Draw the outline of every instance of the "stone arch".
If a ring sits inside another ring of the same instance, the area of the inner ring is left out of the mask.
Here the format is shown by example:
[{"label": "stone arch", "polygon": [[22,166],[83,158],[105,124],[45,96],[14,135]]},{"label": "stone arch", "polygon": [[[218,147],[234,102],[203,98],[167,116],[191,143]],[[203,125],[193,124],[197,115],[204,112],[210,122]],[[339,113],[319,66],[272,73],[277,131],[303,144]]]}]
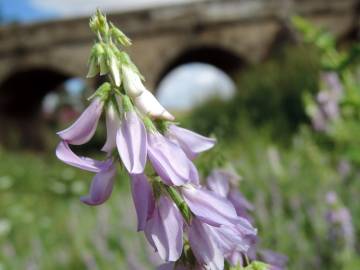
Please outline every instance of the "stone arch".
[{"label": "stone arch", "polygon": [[42,130],[42,120],[40,116],[42,101],[46,94],[54,90],[71,76],[62,72],[46,67],[37,67],[14,71],[3,80],[0,84],[0,123],[0,141],[6,146],[13,148],[25,148],[42,149],[44,145]]},{"label": "stone arch", "polygon": [[234,78],[236,74],[242,70],[247,64],[244,59],[234,52],[228,49],[222,47],[205,45],[206,46],[198,46],[189,48],[183,51],[176,57],[168,63],[165,67],[161,72],[156,82],[156,87],[164,77],[171,71],[175,68],[181,65],[188,63],[195,62],[199,62],[209,64],[214,66],[218,68],[223,71],[231,77]]}]

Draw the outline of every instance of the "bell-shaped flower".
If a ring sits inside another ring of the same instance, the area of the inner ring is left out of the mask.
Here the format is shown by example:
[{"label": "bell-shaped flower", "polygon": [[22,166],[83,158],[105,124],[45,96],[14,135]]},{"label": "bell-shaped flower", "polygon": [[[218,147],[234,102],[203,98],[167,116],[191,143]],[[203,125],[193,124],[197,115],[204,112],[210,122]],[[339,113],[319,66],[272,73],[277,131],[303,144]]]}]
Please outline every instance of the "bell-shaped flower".
[{"label": "bell-shaped flower", "polygon": [[226,198],[227,197],[230,190],[230,186],[229,182],[227,178],[221,171],[217,170],[213,170],[206,180],[208,188],[211,190],[221,196]]},{"label": "bell-shaped flower", "polygon": [[211,232],[209,230],[209,226],[197,218],[193,218],[188,230],[189,242],[194,255],[196,258],[199,264],[205,267],[205,269],[218,270],[224,270],[224,259],[223,255],[221,251],[213,240],[211,236]]},{"label": "bell-shaped flower", "polygon": [[121,124],[121,126],[117,133],[116,140],[118,151],[123,163],[130,174],[139,174],[143,172],[146,164],[147,156],[147,138],[146,131],[145,127],[143,123],[139,118],[135,111],[128,111],[124,113],[124,118]]},{"label": "bell-shaped flower", "polygon": [[140,76],[129,66],[123,63],[122,68],[122,74],[124,83],[124,87],[127,94],[133,98],[135,98],[139,96],[145,91],[147,91],[141,80]]},{"label": "bell-shaped flower", "polygon": [[188,157],[188,158],[192,159],[196,158],[198,154],[207,150],[208,150],[214,146],[216,142],[216,140],[212,138],[205,137],[192,131],[182,128],[173,124],[168,127],[167,136],[172,139],[175,139],[179,144]]},{"label": "bell-shaped flower", "polygon": [[215,226],[227,225],[232,226],[240,222],[240,220],[236,213],[234,208],[230,201],[225,198],[220,196],[213,192],[202,188],[195,188],[191,185],[187,185],[182,188],[182,194],[185,201],[193,213],[197,218],[210,225]]},{"label": "bell-shaped flower", "polygon": [[177,207],[168,197],[161,196],[156,203],[155,209],[151,218],[147,222],[145,230],[145,234],[149,242],[159,254],[162,259],[166,261],[175,261],[179,259],[181,255],[183,246],[183,220],[182,216]]},{"label": "bell-shaped flower", "polygon": [[104,168],[107,168],[112,162],[111,158],[105,161],[100,161],[96,160],[86,157],[77,156],[70,148],[67,142],[65,141],[61,141],[57,147],[56,150],[56,155],[60,160],[69,165],[88,171],[97,173],[101,172]]},{"label": "bell-shaped flower", "polygon": [[107,138],[105,143],[101,150],[105,152],[110,153],[116,148],[116,139],[117,131],[118,131],[120,127],[120,123],[121,123],[117,112],[113,104],[110,103],[107,108],[106,111],[106,122]]},{"label": "bell-shaped flower", "polygon": [[153,193],[152,188],[149,183],[147,177],[143,174],[137,174],[135,175],[131,175],[131,187],[132,195],[137,215],[138,225],[138,231],[144,230],[146,223],[151,216],[154,210],[155,205]]},{"label": "bell-shaped flower", "polygon": [[233,205],[235,209],[238,216],[243,217],[251,221],[250,215],[249,217],[248,212],[253,210],[253,205],[238,191],[236,186],[239,178],[239,176],[233,172],[228,170],[219,169],[215,169],[207,178],[207,184],[208,188],[221,196],[228,199]]},{"label": "bell-shaped flower", "polygon": [[219,227],[215,227],[211,226],[208,227],[212,238],[219,248],[223,253],[225,257],[232,257],[234,252],[241,252],[246,253],[252,244],[250,240],[249,235],[256,235],[256,231],[246,219],[242,219],[240,223],[234,226],[229,226],[223,225]]},{"label": "bell-shaped flower", "polygon": [[199,178],[197,170],[191,160],[189,160],[181,148],[176,144],[157,132],[149,131],[148,136],[148,155],[154,169],[164,182],[169,185],[174,185],[178,186],[183,185],[190,182],[195,184],[199,184]]},{"label": "bell-shaped flower", "polygon": [[102,112],[104,103],[99,97],[95,97],[91,103],[75,122],[71,126],[64,130],[57,133],[61,139],[66,141],[70,144],[75,145],[80,145],[85,143],[89,141],[93,136],[96,130],[98,122]]},{"label": "bell-shaped flower", "polygon": [[114,180],[116,173],[116,168],[114,164],[111,164],[107,167],[106,167],[101,171],[97,174],[95,176],[92,181],[89,193],[87,196],[81,197],[81,201],[86,204],[91,205],[99,205],[105,202],[110,196],[113,188]]},{"label": "bell-shaped flower", "polygon": [[140,95],[135,97],[134,100],[136,106],[142,114],[149,116],[153,118],[167,120],[171,121],[175,120],[175,117],[170,114],[158,101],[154,96],[152,93],[145,89]]}]

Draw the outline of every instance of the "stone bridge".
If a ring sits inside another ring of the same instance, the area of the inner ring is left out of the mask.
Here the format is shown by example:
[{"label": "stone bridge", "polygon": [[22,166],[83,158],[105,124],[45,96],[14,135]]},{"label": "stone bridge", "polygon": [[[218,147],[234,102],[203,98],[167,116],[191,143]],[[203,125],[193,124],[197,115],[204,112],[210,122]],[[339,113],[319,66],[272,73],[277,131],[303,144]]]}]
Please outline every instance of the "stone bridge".
[{"label": "stone bridge", "polygon": [[[108,14],[109,19],[131,37],[134,45],[129,49],[129,53],[147,79],[146,84],[150,89],[154,89],[161,78],[178,65],[189,62],[203,62],[215,65],[230,75],[246,65],[264,60],[278,44],[292,36],[289,26],[289,18],[295,14],[301,15],[330,30],[341,40],[357,38],[359,26],[359,4],[356,0],[209,0],[185,4],[121,13]],[[88,17],[27,25],[11,25],[0,28],[0,141],[4,139],[9,129],[20,128],[25,135],[24,140],[38,136],[37,132],[40,121],[40,108],[43,97],[67,79],[73,77],[84,77],[87,71],[86,63],[94,37],[88,27]],[[89,85],[95,85],[96,81],[89,81]]]}]

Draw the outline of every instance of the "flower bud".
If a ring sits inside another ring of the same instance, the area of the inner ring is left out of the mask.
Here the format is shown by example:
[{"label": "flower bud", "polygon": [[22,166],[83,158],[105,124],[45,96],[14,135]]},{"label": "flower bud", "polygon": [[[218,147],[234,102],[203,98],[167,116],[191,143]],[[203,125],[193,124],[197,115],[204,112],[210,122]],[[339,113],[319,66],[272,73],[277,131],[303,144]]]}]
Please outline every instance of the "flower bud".
[{"label": "flower bud", "polygon": [[141,80],[138,74],[129,66],[125,64],[123,65],[122,66],[122,74],[124,82],[124,87],[128,95],[132,97],[136,97],[142,94],[146,89]]},{"label": "flower bud", "polygon": [[105,53],[104,49],[102,45],[98,43],[96,43],[93,47],[91,51],[91,54],[88,63],[89,69],[88,73],[86,77],[89,78],[96,76],[99,72],[99,58]]},{"label": "flower bud", "polygon": [[172,121],[176,118],[168,112],[158,101],[152,94],[152,93],[145,89],[141,95],[136,97],[134,101],[136,106],[142,114],[147,115],[151,117],[166,120]]},{"label": "flower bud", "polygon": [[130,39],[120,30],[117,28],[111,23],[110,22],[111,27],[110,32],[111,30],[111,34],[118,43],[124,46],[130,46],[132,43]]},{"label": "flower bud", "polygon": [[107,53],[106,51],[107,57],[107,64],[110,69],[111,74],[114,80],[115,85],[118,87],[120,86],[121,82],[120,71],[119,66],[119,62],[115,54],[111,49],[112,48],[107,48]]}]

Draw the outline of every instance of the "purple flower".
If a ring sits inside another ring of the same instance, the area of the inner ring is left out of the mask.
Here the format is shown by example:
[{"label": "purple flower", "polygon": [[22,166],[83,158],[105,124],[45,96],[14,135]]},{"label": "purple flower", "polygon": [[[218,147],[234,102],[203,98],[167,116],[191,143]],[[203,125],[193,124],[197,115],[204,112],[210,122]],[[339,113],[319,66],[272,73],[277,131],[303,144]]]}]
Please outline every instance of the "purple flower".
[{"label": "purple flower", "polygon": [[105,202],[110,196],[113,188],[114,180],[116,173],[116,168],[113,163],[107,167],[103,168],[104,169],[97,174],[96,174],[92,182],[90,189],[89,195],[82,197],[81,196],[81,201],[89,205],[99,205]]},{"label": "purple flower", "polygon": [[176,140],[187,156],[191,160],[197,157],[198,154],[207,150],[208,150],[214,146],[216,142],[216,140],[212,138],[208,138],[186,129],[177,126],[173,124],[169,126],[167,134],[168,137]]},{"label": "purple flower", "polygon": [[101,150],[105,152],[110,153],[116,148],[116,139],[117,131],[119,130],[121,122],[119,118],[118,114],[113,104],[110,103],[107,108],[106,113],[106,120],[107,138],[105,143]]},{"label": "purple flower", "polygon": [[221,251],[213,240],[211,236],[211,232],[209,230],[209,226],[197,218],[193,218],[188,232],[189,238],[189,242],[194,255],[197,259],[198,263],[206,267],[206,269],[217,270],[224,270],[224,259],[223,255]]},{"label": "purple flower", "polygon": [[166,261],[174,261],[178,260],[181,255],[183,246],[183,219],[178,209],[174,203],[167,197],[161,196],[157,202],[156,201],[156,206],[152,216],[148,221],[145,228],[145,234],[149,242],[155,249],[159,254],[162,259]]},{"label": "purple flower", "polygon": [[104,103],[102,102],[100,98],[96,97],[88,107],[72,125],[68,128],[64,130],[57,133],[61,139],[66,141],[70,144],[75,145],[80,145],[85,143],[89,141],[93,136],[96,130],[97,125],[102,112]]},{"label": "purple flower", "polygon": [[180,147],[159,133],[157,132],[148,132],[148,155],[154,169],[164,182],[169,185],[174,185],[176,186],[183,185],[190,182],[195,184],[199,184],[199,178],[197,170],[193,163],[188,158]]},{"label": "purple flower", "polygon": [[134,202],[136,210],[138,222],[138,231],[144,230],[147,221],[153,213],[155,205],[154,204],[154,199],[152,189],[148,181],[147,177],[143,174],[136,175],[131,175],[131,185],[132,195]]},{"label": "purple flower", "polygon": [[240,221],[232,204],[226,199],[220,196],[215,193],[210,191],[203,188],[195,188],[189,185],[182,188],[183,197],[190,209],[194,214],[199,219],[208,224],[213,226],[228,225],[232,226],[233,225]]},{"label": "purple flower", "polygon": [[342,243],[346,245],[346,247],[351,249],[354,248],[355,242],[355,237],[354,230],[351,213],[339,200],[335,192],[328,192],[326,200],[330,208],[326,214],[326,219],[328,223],[329,228],[329,232],[328,232],[330,240],[336,243]]},{"label": "purple flower", "polygon": [[61,141],[57,147],[56,151],[56,155],[59,159],[65,163],[70,165],[84,170],[93,172],[98,173],[104,170],[104,168],[108,168],[108,166],[112,163],[112,159],[109,159],[105,161],[100,161],[85,157],[80,157],[75,154],[70,148],[67,142],[65,141]]},{"label": "purple flower", "polygon": [[246,199],[237,189],[236,187],[231,188],[230,184],[235,182],[235,178],[238,182],[239,176],[234,173],[230,171],[216,169],[208,176],[207,181],[207,185],[209,189],[213,191],[219,195],[228,199],[232,203],[235,208],[237,215],[245,218],[251,220],[250,216],[248,215],[248,211],[253,211],[253,205],[249,202]]},{"label": "purple flower", "polygon": [[116,142],[119,154],[127,170],[131,174],[138,174],[143,172],[146,164],[147,154],[147,141],[146,130],[144,125],[137,115],[135,111],[125,112],[123,121],[121,124],[121,128],[117,131]]}]

